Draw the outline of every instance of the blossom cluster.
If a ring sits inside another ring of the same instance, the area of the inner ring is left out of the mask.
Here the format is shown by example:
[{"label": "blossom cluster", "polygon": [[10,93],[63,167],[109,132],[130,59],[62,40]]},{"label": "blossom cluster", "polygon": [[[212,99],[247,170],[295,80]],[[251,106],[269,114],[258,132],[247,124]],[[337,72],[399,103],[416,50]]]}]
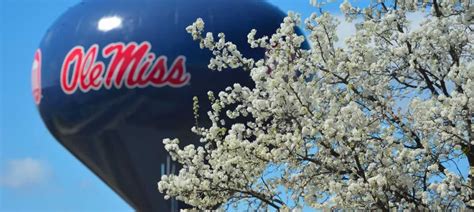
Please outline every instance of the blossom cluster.
[{"label": "blossom cluster", "polygon": [[[256,84],[254,88],[235,84],[218,93],[208,92],[212,110],[208,112],[211,127],[196,126],[191,130],[200,136],[202,145],[180,147],[179,139],[164,139],[165,147],[173,159],[184,166],[179,173],[163,176],[158,185],[160,191],[201,209],[215,208],[221,204],[244,201],[256,209],[271,207],[282,210],[299,209],[303,207],[326,208],[379,209],[386,211],[394,209],[443,210],[457,208],[474,208],[474,107],[473,18],[469,0],[451,1],[379,0],[364,8],[356,8],[346,1],[339,6],[349,20],[358,19],[356,34],[346,40],[344,47],[336,47],[338,19],[326,12],[316,12],[303,22],[298,14],[290,12],[273,35],[256,38],[256,30],[252,30],[247,37],[251,48],[265,48],[265,59],[245,58],[233,43],[225,40],[225,35],[219,34],[216,39],[211,33],[204,34],[204,23],[200,18],[186,29],[202,48],[209,49],[215,55],[210,61],[209,68],[220,71],[230,68],[244,68]],[[411,29],[407,14],[415,11],[422,12],[425,18],[418,27]],[[309,49],[304,48],[305,37],[297,34],[295,29],[303,24],[308,33]],[[461,160],[469,161],[471,173],[459,167]],[[321,5],[319,1],[310,1],[315,5]],[[229,126],[229,119],[237,122]]]}]

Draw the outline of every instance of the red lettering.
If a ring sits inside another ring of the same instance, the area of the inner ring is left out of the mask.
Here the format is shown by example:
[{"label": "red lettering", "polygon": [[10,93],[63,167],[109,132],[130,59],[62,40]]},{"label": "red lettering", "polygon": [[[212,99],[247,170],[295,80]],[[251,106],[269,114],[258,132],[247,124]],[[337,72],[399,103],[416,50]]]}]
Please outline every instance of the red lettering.
[{"label": "red lettering", "polygon": [[107,74],[105,83],[106,87],[110,88],[113,82],[117,87],[121,87],[125,75],[128,70],[129,76],[134,76],[134,72],[136,71],[137,67],[144,57],[147,54],[151,47],[148,42],[144,42],[138,46],[136,43],[131,43],[124,47],[122,43],[115,44],[110,44],[104,48],[103,55],[104,53],[104,57],[108,57],[113,54],[112,58],[107,70]]},{"label": "red lettering", "polygon": [[151,72],[148,74],[147,79],[148,83],[153,85],[156,87],[160,87],[164,86],[166,82],[165,79],[166,74],[167,70],[167,60],[166,56],[160,56],[157,60],[152,68]]},{"label": "red lettering", "polygon": [[178,87],[186,83],[190,80],[190,74],[186,72],[184,62],[185,64],[185,57],[181,56],[179,56],[174,62],[171,68],[171,70],[167,77],[167,81],[171,87]]},{"label": "red lettering", "polygon": [[148,81],[147,80],[145,77],[145,75],[150,66],[155,58],[155,55],[152,53],[150,53],[144,63],[140,67],[138,72],[134,72],[134,75],[129,75],[128,79],[127,80],[127,85],[130,87],[134,87],[138,85],[138,87],[142,87],[146,86]]},{"label": "red lettering", "polygon": [[[66,94],[71,94],[75,92],[77,88],[78,78],[79,75],[79,71],[81,68],[82,59],[84,52],[82,47],[75,47],[67,54],[62,66],[60,80],[61,78],[61,83],[60,83],[63,90]],[[76,64],[72,71],[72,76],[71,78],[69,71],[72,64]]]},{"label": "red lettering", "polygon": [[169,86],[174,87],[180,87],[186,85],[189,81],[191,77],[190,73],[186,73],[185,56],[178,56],[173,62],[169,70],[167,66],[167,56],[162,56],[156,57],[154,53],[150,52],[151,48],[151,44],[147,42],[143,42],[140,44],[133,42],[126,45],[122,43],[113,43],[106,46],[102,51],[102,57],[111,59],[106,68],[104,63],[97,60],[99,49],[97,44],[92,45],[85,53],[83,46],[75,46],[66,56],[61,69],[60,83],[63,90],[66,94],[73,94],[78,88],[85,93],[92,89],[97,90],[103,87],[109,89],[113,87],[120,88],[124,85],[129,88],[152,86],[157,87]]},{"label": "red lettering", "polygon": [[98,89],[100,86],[100,81],[98,81],[100,76],[101,76],[104,69],[104,64],[100,62],[98,64],[96,61],[97,56],[98,52],[98,47],[97,45],[93,45],[88,51],[85,57],[81,70],[80,87],[82,91],[86,92],[90,90],[91,88]]},{"label": "red lettering", "polygon": [[41,88],[42,90],[41,83],[41,50],[37,49],[34,56],[34,59],[32,67],[32,89],[34,100],[36,105],[39,105],[41,101],[42,95]]}]

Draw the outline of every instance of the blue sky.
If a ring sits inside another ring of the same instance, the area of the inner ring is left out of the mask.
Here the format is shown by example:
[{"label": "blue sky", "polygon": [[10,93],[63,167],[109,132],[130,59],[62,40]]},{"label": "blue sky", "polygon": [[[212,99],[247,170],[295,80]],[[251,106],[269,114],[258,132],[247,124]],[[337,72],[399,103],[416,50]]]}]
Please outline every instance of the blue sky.
[{"label": "blue sky", "polygon": [[[68,152],[55,140],[44,126],[34,105],[31,90],[31,67],[34,53],[47,29],[59,15],[80,1],[76,0],[0,0],[0,170],[0,211],[133,211],[125,202]],[[302,13],[305,18],[313,9],[309,4],[309,0],[269,0],[284,11],[291,10]],[[347,37],[354,29],[349,24],[343,22],[338,32]],[[337,13],[338,3],[329,5],[328,10]]]},{"label": "blue sky", "polygon": [[[42,122],[34,105],[31,90],[31,66],[34,53],[47,29],[60,14],[79,2],[78,0],[0,0],[0,130],[0,211],[133,211],[126,203],[60,145],[50,134]],[[290,10],[299,11],[308,14],[312,9],[309,5],[307,0],[292,1],[288,0],[275,0],[271,1],[285,11]]]},{"label": "blue sky", "polygon": [[0,178],[0,211],[131,211],[130,207],[84,166],[64,149],[49,133],[42,122],[34,105],[31,93],[31,74],[32,56],[46,30],[59,15],[69,7],[77,3],[77,0],[0,0],[0,7],[0,70],[0,117]]}]

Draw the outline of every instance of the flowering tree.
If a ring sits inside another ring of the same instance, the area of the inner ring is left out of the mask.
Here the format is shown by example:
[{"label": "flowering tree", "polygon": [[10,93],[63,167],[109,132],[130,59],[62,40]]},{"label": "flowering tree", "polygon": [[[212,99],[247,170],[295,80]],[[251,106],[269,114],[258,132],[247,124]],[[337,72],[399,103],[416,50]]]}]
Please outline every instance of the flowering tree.
[{"label": "flowering tree", "polygon": [[[348,20],[357,20],[355,35],[345,41],[345,47],[335,47],[337,19],[329,14],[320,10],[304,21],[310,44],[310,50],[302,48],[305,38],[295,33],[295,28],[301,24],[300,15],[290,12],[274,35],[255,39],[256,29],[249,32],[248,41],[252,47],[266,49],[266,58],[258,60],[244,57],[234,44],[225,40],[225,36],[221,33],[216,40],[211,33],[203,35],[204,23],[200,18],[186,29],[201,46],[214,52],[209,67],[218,71],[229,68],[242,68],[248,71],[255,84],[253,89],[236,84],[217,94],[207,93],[213,109],[207,113],[213,125],[209,127],[196,126],[192,130],[201,137],[202,146],[196,147],[191,145],[180,148],[178,139],[164,139],[164,145],[174,159],[184,166],[177,175],[163,176],[158,185],[160,191],[201,209],[213,208],[224,203],[247,203],[249,208],[260,209],[273,208],[279,210],[307,207],[327,207],[388,210],[395,209],[427,209],[474,208],[474,110],[473,11],[469,1],[428,0],[424,1],[408,0],[378,1],[364,8],[356,8],[346,1],[339,6]],[[427,16],[418,28],[410,29],[406,14],[418,11]],[[459,167],[462,159],[470,164],[470,172]],[[237,123],[229,124],[229,119],[237,119]]]}]

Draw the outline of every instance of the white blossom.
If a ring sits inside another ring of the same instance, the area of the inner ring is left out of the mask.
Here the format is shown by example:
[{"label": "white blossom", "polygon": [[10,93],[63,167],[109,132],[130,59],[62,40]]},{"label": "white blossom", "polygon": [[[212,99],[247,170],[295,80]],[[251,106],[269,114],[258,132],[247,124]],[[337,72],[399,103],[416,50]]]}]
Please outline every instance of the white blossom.
[{"label": "white blossom", "polygon": [[[474,83],[472,6],[470,1],[392,1],[378,0],[363,8],[356,8],[346,0],[339,7],[349,20],[358,19],[355,35],[347,39],[343,47],[336,46],[338,19],[326,12],[316,12],[304,21],[310,50],[303,48],[305,39],[294,31],[301,23],[300,15],[291,11],[273,35],[256,38],[256,30],[251,30],[247,38],[251,48],[263,48],[266,54],[264,59],[247,58],[240,53],[237,46],[226,40],[224,34],[204,33],[204,23],[200,18],[186,29],[202,48],[210,50],[214,56],[210,59],[209,68],[220,71],[238,68],[247,70],[256,87],[247,87],[237,83],[216,94],[208,92],[211,109],[207,114],[211,124],[207,127],[196,125],[192,130],[201,137],[202,146],[180,146],[179,139],[165,139],[163,143],[173,159],[184,166],[178,174],[165,175],[158,184],[159,190],[168,197],[174,197],[200,209],[210,209],[226,203],[236,205],[246,203],[249,208],[265,210],[269,207],[285,211],[300,211],[304,206],[322,209],[341,208],[360,210],[427,210],[474,209]],[[418,27],[411,27],[407,14],[413,12],[423,13],[424,18]],[[459,170],[459,160],[468,160],[471,174],[465,177],[466,170]],[[325,2],[310,0],[311,4],[323,8]],[[199,110],[196,98],[193,109]]]}]

